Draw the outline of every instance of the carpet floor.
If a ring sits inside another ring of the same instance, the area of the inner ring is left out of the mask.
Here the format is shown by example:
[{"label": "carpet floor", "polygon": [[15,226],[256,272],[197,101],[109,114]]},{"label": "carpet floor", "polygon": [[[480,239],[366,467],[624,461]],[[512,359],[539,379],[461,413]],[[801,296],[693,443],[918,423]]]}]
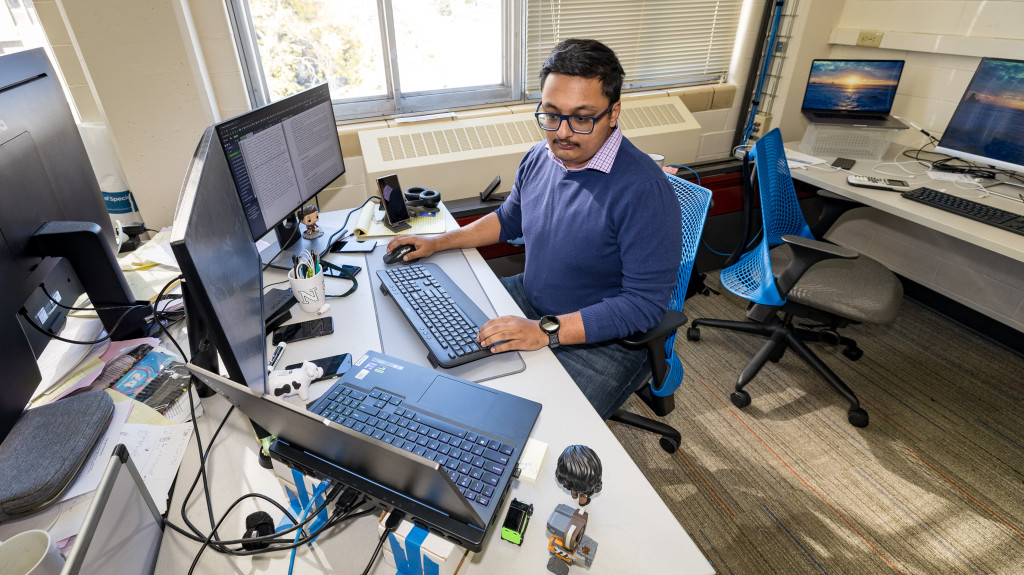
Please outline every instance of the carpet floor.
[{"label": "carpet floor", "polygon": [[[675,346],[685,368],[685,379],[675,394],[676,409],[663,420],[682,432],[681,448],[671,456],[660,449],[656,436],[611,422],[610,427],[719,574],[877,573],[1024,573],[1024,359],[906,299],[896,320],[891,326],[850,326],[841,332],[856,341],[865,354],[856,362],[841,354],[842,347],[810,346],[853,390],[871,418],[867,428],[855,428],[846,421],[849,404],[791,350],[777,363],[768,363],[746,388],[753,403],[739,410],[728,399],[741,370],[764,341],[756,336],[703,327],[700,342],[689,342],[681,331]],[[708,283],[723,294],[691,297],[684,308],[689,318],[704,317],[744,320],[745,302],[721,290],[714,277]],[[633,396],[625,408],[650,416],[649,410]]]}]

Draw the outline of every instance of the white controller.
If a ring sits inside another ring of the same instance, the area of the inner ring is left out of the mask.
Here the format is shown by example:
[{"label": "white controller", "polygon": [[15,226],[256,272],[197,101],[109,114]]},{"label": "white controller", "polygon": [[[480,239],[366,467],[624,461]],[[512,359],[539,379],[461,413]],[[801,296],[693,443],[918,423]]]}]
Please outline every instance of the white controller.
[{"label": "white controller", "polygon": [[912,188],[906,181],[886,178],[879,178],[856,175],[851,175],[847,177],[847,183],[852,186],[902,192],[910,191]]}]

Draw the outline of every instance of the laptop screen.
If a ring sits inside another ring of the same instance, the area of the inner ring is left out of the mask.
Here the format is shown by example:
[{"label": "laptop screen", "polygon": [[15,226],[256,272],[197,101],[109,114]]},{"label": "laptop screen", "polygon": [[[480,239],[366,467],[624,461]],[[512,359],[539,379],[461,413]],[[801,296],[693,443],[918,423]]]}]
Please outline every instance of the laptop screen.
[{"label": "laptop screen", "polygon": [[888,114],[891,110],[904,64],[902,60],[883,61],[879,60],[813,60],[802,106],[803,111],[868,112]]}]

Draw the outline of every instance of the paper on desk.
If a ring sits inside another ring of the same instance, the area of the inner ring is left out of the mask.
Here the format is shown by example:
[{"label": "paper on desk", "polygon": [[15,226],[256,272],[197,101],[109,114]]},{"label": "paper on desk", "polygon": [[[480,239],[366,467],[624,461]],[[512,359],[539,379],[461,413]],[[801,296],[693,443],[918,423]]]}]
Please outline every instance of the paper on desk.
[{"label": "paper on desk", "polygon": [[825,160],[793,150],[785,147],[785,154],[787,159],[788,167],[791,169],[813,165],[821,164],[825,163]]},{"label": "paper on desk", "polygon": [[383,222],[375,221],[374,214],[377,208],[375,203],[367,203],[358,214],[353,233],[359,238],[370,237],[381,237],[411,234],[423,234],[442,233],[446,231],[444,212],[440,205],[437,213],[432,216],[417,216],[412,218],[407,222],[411,227],[400,232],[395,232],[388,228]]},{"label": "paper on desk", "polygon": [[[119,401],[114,403],[113,415],[106,431],[93,448],[77,477],[68,489],[61,497],[61,501],[66,501],[77,496],[94,491],[98,486],[106,467],[107,462],[114,448],[119,441],[122,429],[126,422],[132,409],[132,402]],[[114,397],[115,392],[107,389],[107,393]]]},{"label": "paper on desk", "polygon": [[[41,374],[41,381],[32,397],[33,400],[50,389],[70,373],[96,347],[89,345],[67,343],[54,339],[47,343],[46,347],[37,359],[37,363]],[[58,334],[62,338],[77,341],[90,341],[98,339],[102,329],[102,323],[97,319],[70,317],[66,318],[65,325]]]},{"label": "paper on desk", "polygon": [[120,443],[124,444],[141,475],[160,513],[165,513],[167,505],[167,497],[187,448],[193,430],[191,424],[157,425],[126,423],[121,430]]},{"label": "paper on desk", "polygon": [[79,369],[69,376],[51,391],[40,396],[36,402],[41,404],[48,403],[59,400],[79,390],[89,387],[101,373],[103,369],[104,363],[97,357],[79,365]]},{"label": "paper on desk", "polygon": [[119,258],[119,263],[122,270],[146,268],[155,264],[174,269],[180,269],[170,247],[170,231],[161,231],[145,242],[137,249]]}]

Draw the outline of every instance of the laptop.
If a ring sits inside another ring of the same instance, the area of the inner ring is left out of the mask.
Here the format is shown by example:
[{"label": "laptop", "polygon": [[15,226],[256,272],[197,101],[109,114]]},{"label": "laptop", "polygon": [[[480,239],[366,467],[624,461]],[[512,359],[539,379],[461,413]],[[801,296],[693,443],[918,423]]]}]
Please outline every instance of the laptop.
[{"label": "laptop", "polygon": [[154,570],[163,535],[163,520],[125,446],[118,444],[113,451],[95,494],[82,527],[75,540],[60,575],[115,573],[120,575],[149,574]]},{"label": "laptop", "polygon": [[810,122],[818,124],[899,129],[906,129],[907,125],[890,115],[904,64],[903,60],[833,60],[815,59],[812,64],[801,110]]},{"label": "laptop", "polygon": [[478,553],[500,510],[521,453],[541,409],[540,404],[375,352],[367,352],[306,410],[277,399],[273,399],[195,365],[187,366],[199,379],[225,397],[254,422],[278,438],[270,448],[271,455],[290,466],[317,477],[325,477],[354,488],[388,508],[396,508],[470,550]]}]

